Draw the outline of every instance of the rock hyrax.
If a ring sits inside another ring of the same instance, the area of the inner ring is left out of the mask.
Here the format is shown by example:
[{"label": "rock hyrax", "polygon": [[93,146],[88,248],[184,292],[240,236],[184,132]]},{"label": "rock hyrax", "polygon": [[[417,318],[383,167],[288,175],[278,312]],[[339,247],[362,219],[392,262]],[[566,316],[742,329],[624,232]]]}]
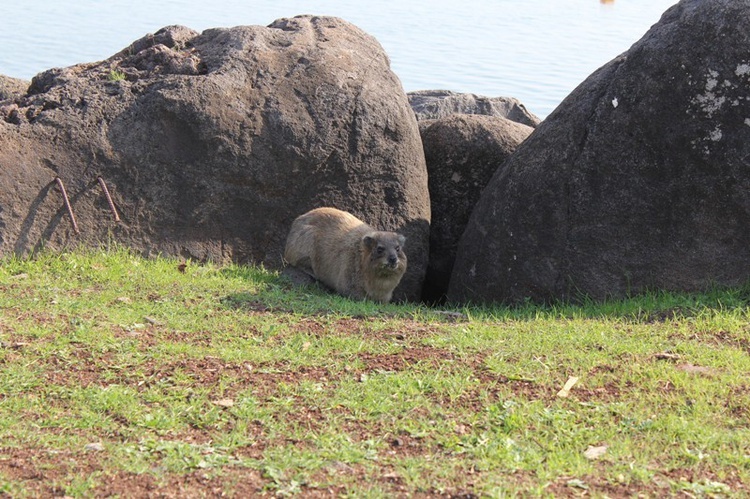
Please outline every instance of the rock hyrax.
[{"label": "rock hyrax", "polygon": [[357,299],[367,298],[379,302],[391,301],[393,291],[400,281],[407,267],[407,259],[403,249],[406,237],[395,232],[377,231],[351,214],[334,208],[322,207],[310,211],[298,217],[293,223],[287,238],[284,257],[285,262],[307,272],[342,295]]}]

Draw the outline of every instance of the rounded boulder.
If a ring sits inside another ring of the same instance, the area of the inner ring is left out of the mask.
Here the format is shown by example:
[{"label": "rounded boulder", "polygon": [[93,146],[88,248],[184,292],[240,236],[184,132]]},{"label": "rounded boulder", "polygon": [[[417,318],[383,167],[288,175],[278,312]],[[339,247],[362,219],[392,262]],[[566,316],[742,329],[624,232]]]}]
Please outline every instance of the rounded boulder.
[{"label": "rounded boulder", "polygon": [[673,7],[630,49],[592,74],[540,125],[490,181],[474,211],[460,243],[448,295],[453,302],[503,302],[567,300],[587,296],[596,299],[617,298],[648,290],[695,291],[715,286],[734,286],[750,280],[750,99],[750,0],[683,0]]},{"label": "rounded boulder", "polygon": [[[182,26],[171,26],[140,39],[105,61],[51,70],[34,77],[28,92],[0,117],[0,185],[19,187],[0,190],[0,253],[22,253],[43,246],[57,249],[71,244],[98,244],[113,240],[147,254],[179,255],[201,260],[231,260],[280,268],[285,238],[294,218],[316,206],[332,206],[351,212],[379,229],[404,232],[408,239],[409,269],[395,295],[397,299],[418,299],[426,267],[430,215],[426,169],[417,124],[405,94],[380,44],[371,36],[343,20],[330,17],[304,16],[274,21],[271,25],[210,29],[200,34]],[[76,233],[63,204],[57,181],[58,176],[65,185],[79,227]],[[105,181],[121,220],[115,222],[98,178]]]}]

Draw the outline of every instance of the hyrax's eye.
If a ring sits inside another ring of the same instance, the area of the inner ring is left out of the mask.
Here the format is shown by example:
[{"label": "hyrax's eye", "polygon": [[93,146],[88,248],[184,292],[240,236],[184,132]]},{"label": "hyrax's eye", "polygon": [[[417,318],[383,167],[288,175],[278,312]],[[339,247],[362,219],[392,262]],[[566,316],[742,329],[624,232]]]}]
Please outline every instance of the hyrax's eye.
[{"label": "hyrax's eye", "polygon": [[376,250],[377,254],[382,255],[384,253],[385,249],[383,246],[378,246]]},{"label": "hyrax's eye", "polygon": [[395,248],[395,252],[398,253],[401,251],[401,247],[400,246],[396,246]]}]

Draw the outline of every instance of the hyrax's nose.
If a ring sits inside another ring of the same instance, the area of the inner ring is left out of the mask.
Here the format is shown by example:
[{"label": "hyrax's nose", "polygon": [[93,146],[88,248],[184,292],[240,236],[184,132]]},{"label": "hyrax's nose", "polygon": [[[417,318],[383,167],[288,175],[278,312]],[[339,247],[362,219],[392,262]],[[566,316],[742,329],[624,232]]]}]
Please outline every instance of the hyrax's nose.
[{"label": "hyrax's nose", "polygon": [[398,260],[398,259],[397,255],[389,255],[388,260],[389,265],[394,266],[397,264]]}]

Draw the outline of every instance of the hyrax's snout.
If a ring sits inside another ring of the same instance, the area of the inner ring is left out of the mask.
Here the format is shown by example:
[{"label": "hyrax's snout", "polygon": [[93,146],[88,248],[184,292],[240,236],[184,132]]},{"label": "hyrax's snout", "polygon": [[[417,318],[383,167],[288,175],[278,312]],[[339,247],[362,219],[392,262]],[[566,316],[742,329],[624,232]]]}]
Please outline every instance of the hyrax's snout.
[{"label": "hyrax's snout", "polygon": [[386,232],[377,232],[363,237],[363,242],[369,253],[369,257],[373,264],[382,269],[387,269],[390,271],[398,271],[405,267],[406,263],[406,257],[402,251],[402,247],[405,242],[405,237],[399,234]]},{"label": "hyrax's snout", "polygon": [[399,262],[398,248],[390,248],[383,246],[378,246],[375,252],[374,258],[380,261],[382,266],[392,269],[396,268],[398,266]]}]

